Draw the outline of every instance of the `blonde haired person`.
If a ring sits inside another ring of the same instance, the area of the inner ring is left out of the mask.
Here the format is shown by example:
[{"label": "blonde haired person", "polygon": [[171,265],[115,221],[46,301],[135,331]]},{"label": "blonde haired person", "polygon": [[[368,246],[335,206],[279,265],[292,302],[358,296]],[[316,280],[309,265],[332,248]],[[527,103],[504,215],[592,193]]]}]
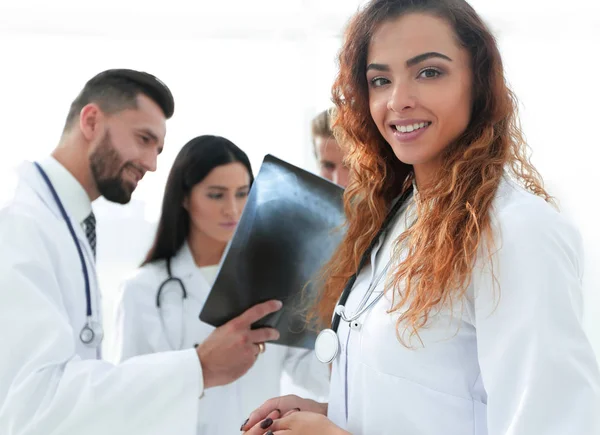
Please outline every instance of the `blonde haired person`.
[{"label": "blonde haired person", "polygon": [[332,109],[321,111],[311,122],[311,132],[315,157],[317,160],[319,168],[319,174],[323,177],[345,188],[348,184],[349,180],[349,170],[344,161],[344,152],[335,137],[331,125]]}]

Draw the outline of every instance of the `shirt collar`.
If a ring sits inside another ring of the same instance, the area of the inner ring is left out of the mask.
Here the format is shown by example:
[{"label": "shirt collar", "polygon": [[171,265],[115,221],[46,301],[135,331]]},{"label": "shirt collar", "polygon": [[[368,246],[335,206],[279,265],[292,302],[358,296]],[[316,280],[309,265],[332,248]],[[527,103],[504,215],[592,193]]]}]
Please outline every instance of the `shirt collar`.
[{"label": "shirt collar", "polygon": [[171,264],[173,276],[183,276],[187,277],[191,275],[194,271],[196,267],[189,245],[186,240],[178,251],[175,255],[171,260]]},{"label": "shirt collar", "polygon": [[91,200],[81,184],[77,180],[67,169],[54,158],[50,156],[39,163],[47,174],[67,212],[75,221],[81,224],[89,215],[92,211]]}]

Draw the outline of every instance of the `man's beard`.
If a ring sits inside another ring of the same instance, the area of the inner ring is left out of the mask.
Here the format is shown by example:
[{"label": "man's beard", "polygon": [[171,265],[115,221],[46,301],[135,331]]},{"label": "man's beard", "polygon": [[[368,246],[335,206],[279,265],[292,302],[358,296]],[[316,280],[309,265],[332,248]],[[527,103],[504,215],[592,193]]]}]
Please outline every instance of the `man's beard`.
[{"label": "man's beard", "polygon": [[106,132],[100,143],[90,157],[90,163],[92,174],[99,192],[106,200],[121,204],[126,204],[130,201],[134,188],[123,181],[122,174],[128,164],[123,164],[120,155],[113,145],[109,131]]}]

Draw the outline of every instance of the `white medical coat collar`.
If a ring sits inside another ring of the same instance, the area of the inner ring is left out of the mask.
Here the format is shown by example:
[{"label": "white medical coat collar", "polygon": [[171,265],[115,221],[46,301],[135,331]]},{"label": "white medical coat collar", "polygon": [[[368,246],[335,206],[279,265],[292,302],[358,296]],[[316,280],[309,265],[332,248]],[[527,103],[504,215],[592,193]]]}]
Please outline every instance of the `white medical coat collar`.
[{"label": "white medical coat collar", "polygon": [[191,250],[187,241],[186,240],[182,246],[176,254],[171,260],[171,269],[173,276],[181,279],[191,277],[197,268],[192,255]]},{"label": "white medical coat collar", "polygon": [[[63,219],[62,215],[58,206],[53,199],[48,187],[32,162],[24,162],[19,168],[18,173],[21,181],[34,191],[38,195],[40,199],[58,219]],[[88,267],[91,267],[90,272],[91,277],[95,272],[95,263],[94,256],[80,221],[75,221],[75,217],[72,210],[69,205],[76,201],[72,198],[68,199],[64,197],[66,190],[61,191],[54,185],[55,181],[47,171],[47,166],[53,167],[51,163],[47,165],[48,159],[40,163],[40,164],[50,179],[59,197],[69,216],[73,221],[73,225],[76,235],[87,255],[89,262]],[[85,213],[85,209],[80,204],[75,212],[79,214]],[[91,203],[86,193],[87,204],[91,212]],[[57,161],[56,165],[61,165]],[[82,190],[84,189],[77,183]]]},{"label": "white medical coat collar", "polygon": [[42,167],[50,179],[56,191],[68,214],[76,222],[80,225],[88,217],[92,210],[91,202],[89,197],[83,187],[71,173],[60,163],[51,156],[39,162]]}]

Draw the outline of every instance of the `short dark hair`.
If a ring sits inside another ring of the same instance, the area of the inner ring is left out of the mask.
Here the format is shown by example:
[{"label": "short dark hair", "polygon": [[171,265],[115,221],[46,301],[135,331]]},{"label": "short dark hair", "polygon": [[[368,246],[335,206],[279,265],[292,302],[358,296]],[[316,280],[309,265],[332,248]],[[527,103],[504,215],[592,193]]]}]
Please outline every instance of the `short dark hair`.
[{"label": "short dark hair", "polygon": [[154,241],[143,263],[145,264],[173,257],[183,245],[188,235],[190,227],[190,215],[183,205],[184,200],[190,193],[194,186],[202,181],[211,171],[217,167],[237,162],[241,163],[247,169],[251,186],[254,180],[252,168],[247,154],[226,138],[210,135],[203,135],[190,140],[180,151],[176,157],[168,177],[164,193],[161,213]]},{"label": "short dark hair", "polygon": [[66,120],[64,130],[68,129],[84,107],[91,103],[96,103],[102,111],[111,114],[127,109],[137,109],[137,95],[142,94],[153,100],[161,109],[167,119],[171,118],[174,112],[174,101],[172,93],[164,83],[154,76],[148,73],[127,69],[112,69],[101,72],[88,81],[77,97],[72,103]]}]

